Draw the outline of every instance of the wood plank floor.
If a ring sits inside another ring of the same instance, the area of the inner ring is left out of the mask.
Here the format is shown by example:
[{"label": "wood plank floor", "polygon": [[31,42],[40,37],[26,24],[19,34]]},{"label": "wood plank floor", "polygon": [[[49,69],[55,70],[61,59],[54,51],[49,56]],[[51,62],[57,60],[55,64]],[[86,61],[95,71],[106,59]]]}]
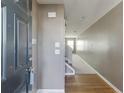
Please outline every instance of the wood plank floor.
[{"label": "wood plank floor", "polygon": [[68,76],[65,77],[65,93],[118,93],[116,92],[107,84],[105,84],[107,83],[103,81],[98,75],[94,74],[84,74],[82,75]]}]

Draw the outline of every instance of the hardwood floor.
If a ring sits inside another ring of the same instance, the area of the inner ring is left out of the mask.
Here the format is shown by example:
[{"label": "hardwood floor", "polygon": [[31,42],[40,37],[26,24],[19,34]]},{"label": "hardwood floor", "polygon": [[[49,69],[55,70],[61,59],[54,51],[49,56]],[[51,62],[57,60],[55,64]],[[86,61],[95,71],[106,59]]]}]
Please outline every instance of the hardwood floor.
[{"label": "hardwood floor", "polygon": [[68,76],[65,77],[65,93],[118,93],[116,92],[105,82],[97,75],[95,74],[81,74],[83,75]]}]

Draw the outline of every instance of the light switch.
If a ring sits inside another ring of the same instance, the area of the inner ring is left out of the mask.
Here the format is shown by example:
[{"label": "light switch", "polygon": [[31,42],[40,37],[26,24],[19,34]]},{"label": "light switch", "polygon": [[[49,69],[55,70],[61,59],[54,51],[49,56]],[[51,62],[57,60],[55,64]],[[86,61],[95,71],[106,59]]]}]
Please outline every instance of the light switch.
[{"label": "light switch", "polygon": [[60,47],[60,43],[59,42],[55,42],[55,48],[59,48]]},{"label": "light switch", "polygon": [[32,39],[32,45],[36,44],[37,42],[37,40],[36,39]]},{"label": "light switch", "polygon": [[59,55],[60,54],[60,50],[58,49],[56,49],[55,52],[56,55]]}]

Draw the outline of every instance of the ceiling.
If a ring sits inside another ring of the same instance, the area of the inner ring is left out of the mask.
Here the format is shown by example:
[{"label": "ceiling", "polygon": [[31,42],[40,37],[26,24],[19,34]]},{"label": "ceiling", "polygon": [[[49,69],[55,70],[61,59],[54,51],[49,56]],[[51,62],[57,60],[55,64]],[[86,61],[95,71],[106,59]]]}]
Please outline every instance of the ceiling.
[{"label": "ceiling", "polygon": [[77,36],[83,32],[93,24],[99,19],[103,16],[114,7],[122,0],[65,0],[64,2],[65,6],[65,10],[66,26],[66,36]]},{"label": "ceiling", "polygon": [[123,0],[36,0],[41,4],[64,4],[65,8],[65,13],[66,29],[66,36],[69,37],[75,37],[77,36],[83,32],[98,20],[108,12],[114,7],[122,1]]},{"label": "ceiling", "polygon": [[36,1],[40,4],[64,4],[64,0],[38,0]]}]

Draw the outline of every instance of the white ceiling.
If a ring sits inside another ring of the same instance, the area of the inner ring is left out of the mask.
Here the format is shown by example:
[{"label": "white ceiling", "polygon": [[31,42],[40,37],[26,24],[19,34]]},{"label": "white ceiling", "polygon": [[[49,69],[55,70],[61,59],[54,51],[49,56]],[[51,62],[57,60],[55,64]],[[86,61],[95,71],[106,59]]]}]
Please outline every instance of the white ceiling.
[{"label": "white ceiling", "polygon": [[38,0],[36,1],[40,4],[64,4],[64,0]]},{"label": "white ceiling", "polygon": [[66,25],[66,36],[77,36],[84,31],[93,24],[99,19],[103,16],[114,7],[122,0],[64,0],[65,7],[65,11]]},{"label": "white ceiling", "polygon": [[71,37],[79,36],[78,35],[83,32],[98,20],[108,12],[114,7],[122,1],[123,0],[38,0],[36,1],[40,4],[64,4],[65,8],[65,12],[66,28],[66,36],[68,37],[72,36]]}]

